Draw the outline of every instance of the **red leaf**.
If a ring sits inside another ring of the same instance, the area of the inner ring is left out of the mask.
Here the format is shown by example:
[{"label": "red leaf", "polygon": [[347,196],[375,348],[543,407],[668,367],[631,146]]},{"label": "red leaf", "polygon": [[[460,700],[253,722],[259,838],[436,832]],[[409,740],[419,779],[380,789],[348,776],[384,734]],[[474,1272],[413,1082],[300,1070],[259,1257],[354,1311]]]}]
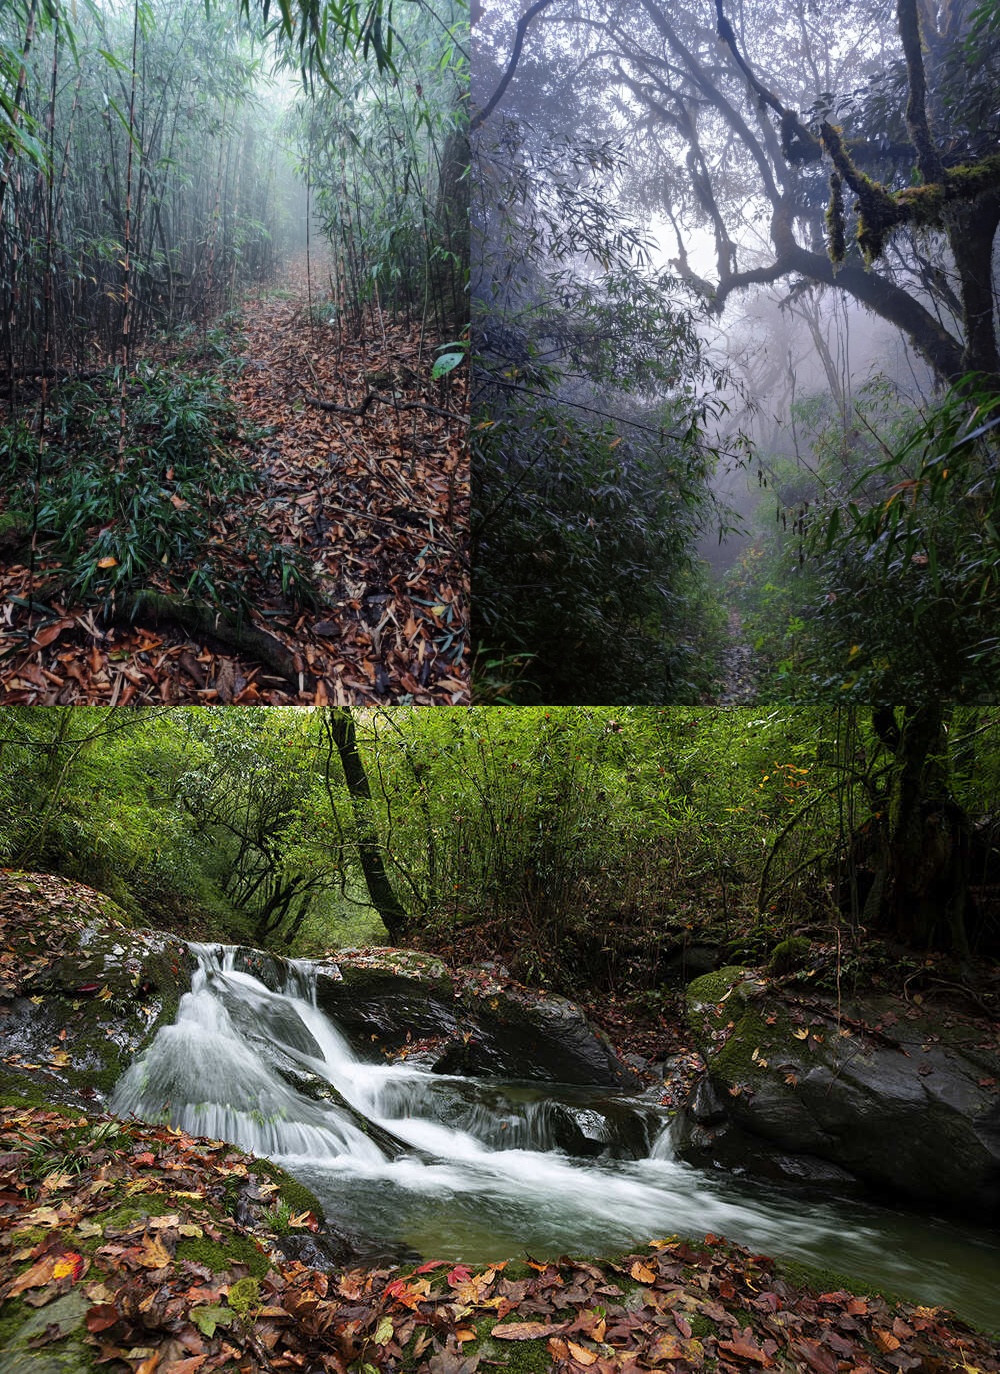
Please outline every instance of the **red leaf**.
[{"label": "red leaf", "polygon": [[86,1329],[93,1334],[106,1330],[113,1325],[119,1318],[119,1313],[113,1305],[105,1303],[91,1307],[86,1316]]},{"label": "red leaf", "polygon": [[[741,1337],[731,1342],[723,1341],[718,1341],[718,1348],[729,1352],[742,1359],[756,1363],[764,1367],[769,1367],[773,1363],[762,1349],[758,1348],[751,1340]],[[836,1374],[835,1368],[832,1374]]]}]

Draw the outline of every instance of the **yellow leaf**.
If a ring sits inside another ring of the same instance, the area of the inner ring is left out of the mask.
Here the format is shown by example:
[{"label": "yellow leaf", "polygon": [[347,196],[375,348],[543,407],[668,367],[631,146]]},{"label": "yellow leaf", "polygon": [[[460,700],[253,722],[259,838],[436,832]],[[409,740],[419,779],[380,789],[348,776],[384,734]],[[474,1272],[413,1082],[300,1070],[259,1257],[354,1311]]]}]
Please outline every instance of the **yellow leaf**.
[{"label": "yellow leaf", "polygon": [[651,1269],[639,1260],[636,1260],[629,1271],[632,1278],[640,1283],[649,1284],[653,1283],[656,1278],[656,1273]]},{"label": "yellow leaf", "polygon": [[203,1229],[199,1226],[193,1223],[183,1223],[176,1228],[182,1236],[198,1238],[203,1237]]},{"label": "yellow leaf", "polygon": [[809,1032],[807,1028],[800,1028],[798,1029],[793,1029],[792,1033],[795,1038],[802,1040],[808,1039]]},{"label": "yellow leaf", "polygon": [[574,1359],[579,1363],[588,1366],[596,1362],[598,1357],[596,1353],[571,1341],[567,1341],[568,1350]]},{"label": "yellow leaf", "polygon": [[118,560],[111,556],[107,556],[97,561],[97,567],[103,569],[111,568],[117,565]]},{"label": "yellow leaf", "polygon": [[617,436],[608,446],[609,451],[615,449],[622,441],[622,436]]},{"label": "yellow leaf", "polygon": [[465,1327],[456,1329],[455,1333],[456,1339],[460,1342],[468,1342],[476,1339],[477,1332],[470,1328]]},{"label": "yellow leaf", "polygon": [[165,1268],[171,1264],[171,1257],[158,1237],[147,1235],[144,1239],[142,1251],[139,1256],[139,1263],[144,1267],[154,1270]]}]

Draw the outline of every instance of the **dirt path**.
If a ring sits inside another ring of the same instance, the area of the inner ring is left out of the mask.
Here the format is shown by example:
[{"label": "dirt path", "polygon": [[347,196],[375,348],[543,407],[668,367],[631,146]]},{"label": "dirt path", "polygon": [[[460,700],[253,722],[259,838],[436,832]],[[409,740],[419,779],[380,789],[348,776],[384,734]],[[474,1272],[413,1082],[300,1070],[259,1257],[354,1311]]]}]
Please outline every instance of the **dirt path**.
[{"label": "dirt path", "polygon": [[722,654],[723,670],[717,705],[750,705],[755,699],[757,686],[753,650],[744,637],[740,615],[735,609],[730,609],[727,627],[729,642]]},{"label": "dirt path", "polygon": [[[17,606],[19,569],[3,570],[8,622],[0,628],[0,702],[25,704],[237,702],[245,704],[411,702],[455,705],[469,701],[467,654],[468,573],[467,568],[468,486],[464,379],[432,381],[433,342],[420,343],[418,326],[365,317],[365,339],[345,339],[316,309],[309,320],[304,264],[299,260],[273,289],[245,305],[242,318],[244,368],[230,385],[243,415],[263,435],[244,446],[245,460],[260,480],[214,519],[212,550],[253,593],[234,634],[212,633],[213,615],[173,617],[162,603],[154,616],[148,601],[132,623],[124,616],[109,625],[87,606],[60,606],[60,625],[30,639]],[[183,578],[151,587],[176,603],[183,600]],[[307,397],[352,410],[367,405],[360,414],[317,408]],[[265,537],[247,557],[246,540],[252,530]],[[296,567],[312,595],[295,596]],[[313,306],[323,297],[313,268]],[[245,642],[244,626],[257,633],[256,642]]]}]

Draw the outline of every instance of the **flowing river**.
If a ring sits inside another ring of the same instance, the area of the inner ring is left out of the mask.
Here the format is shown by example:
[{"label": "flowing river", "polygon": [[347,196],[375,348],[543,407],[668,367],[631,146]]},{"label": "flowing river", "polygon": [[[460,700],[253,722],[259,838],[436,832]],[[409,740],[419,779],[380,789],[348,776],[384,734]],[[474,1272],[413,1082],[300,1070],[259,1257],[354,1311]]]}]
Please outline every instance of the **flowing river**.
[{"label": "flowing river", "polygon": [[[310,1187],[339,1226],[427,1257],[483,1262],[525,1255],[606,1254],[675,1233],[697,1238],[712,1231],[766,1253],[834,1269],[928,1304],[946,1305],[988,1329],[1000,1328],[1000,1242],[994,1233],[858,1202],[809,1197],[719,1172],[697,1169],[673,1157],[666,1117],[642,1100],[546,1084],[505,1084],[438,1075],[407,1064],[362,1063],[315,1001],[315,966],[291,962],[284,990],[274,991],[238,967],[233,948],[201,946],[191,991],[182,998],[175,1023],[165,1028],[119,1082],[111,1106],[119,1114],[168,1123],[272,1158]],[[574,1157],[559,1147],[568,1121],[590,1157]]]}]

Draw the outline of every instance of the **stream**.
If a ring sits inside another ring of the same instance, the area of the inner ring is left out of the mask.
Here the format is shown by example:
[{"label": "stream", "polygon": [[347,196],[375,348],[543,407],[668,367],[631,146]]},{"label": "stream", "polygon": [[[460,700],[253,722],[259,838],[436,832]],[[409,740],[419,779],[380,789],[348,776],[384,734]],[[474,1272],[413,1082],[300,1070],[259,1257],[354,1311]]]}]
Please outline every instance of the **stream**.
[{"label": "stream", "polygon": [[564,1253],[608,1254],[675,1233],[698,1238],[711,1231],[766,1253],[831,1268],[928,1304],[945,1305],[988,1329],[1000,1325],[1000,1242],[995,1233],[857,1201],[805,1194],[691,1166],[673,1157],[668,1117],[644,1098],[551,1084],[503,1083],[435,1074],[412,1064],[363,1063],[315,1001],[315,965],[290,962],[285,988],[276,992],[236,966],[235,948],[193,945],[199,964],[173,1024],[164,1028],[118,1083],[111,1105],[116,1114],[177,1126],[192,1134],[222,1139],[274,1160],[312,1189],[336,1224],[389,1246],[407,1246],[421,1256],[480,1263],[525,1255],[549,1259]]}]

